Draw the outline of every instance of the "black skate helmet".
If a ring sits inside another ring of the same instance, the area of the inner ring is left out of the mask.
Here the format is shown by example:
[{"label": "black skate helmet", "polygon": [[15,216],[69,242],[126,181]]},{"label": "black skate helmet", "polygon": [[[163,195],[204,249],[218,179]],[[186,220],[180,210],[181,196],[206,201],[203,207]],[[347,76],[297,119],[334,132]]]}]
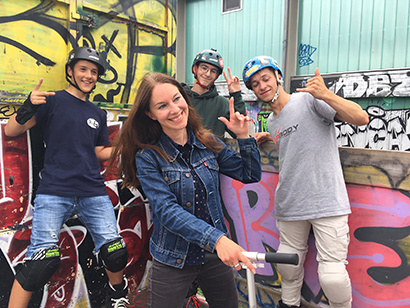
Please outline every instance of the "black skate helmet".
[{"label": "black skate helmet", "polygon": [[73,70],[75,65],[77,61],[82,60],[86,60],[91,62],[97,65],[98,71],[98,77],[105,73],[105,61],[102,57],[97,51],[90,47],[77,47],[72,50],[69,53],[66,60],[65,68],[66,80],[72,85],[79,90],[87,94],[96,88],[95,87],[89,92],[85,92],[79,88],[76,81],[74,77],[70,77],[68,74],[67,69],[69,67]]},{"label": "black skate helmet", "polygon": [[105,70],[104,63],[105,65],[105,61],[97,51],[89,47],[77,47],[72,50],[69,53],[66,60],[65,68],[66,70],[66,75],[67,73],[67,68],[69,65],[72,69],[78,60],[86,60],[92,62],[96,64],[98,68],[98,72],[99,76],[103,74],[104,74]]}]

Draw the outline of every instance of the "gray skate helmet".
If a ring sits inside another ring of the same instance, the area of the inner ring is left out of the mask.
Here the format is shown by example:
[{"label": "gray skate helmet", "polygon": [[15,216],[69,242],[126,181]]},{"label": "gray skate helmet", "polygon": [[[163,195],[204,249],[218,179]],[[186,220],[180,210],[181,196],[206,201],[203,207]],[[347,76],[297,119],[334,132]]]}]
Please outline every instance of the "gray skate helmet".
[{"label": "gray skate helmet", "polygon": [[195,67],[200,63],[202,62],[210,64],[216,66],[218,69],[218,76],[222,73],[224,66],[223,60],[221,56],[217,51],[217,50],[212,48],[210,49],[206,49],[199,52],[194,59],[192,66],[192,72],[195,76],[196,75],[196,71]]}]

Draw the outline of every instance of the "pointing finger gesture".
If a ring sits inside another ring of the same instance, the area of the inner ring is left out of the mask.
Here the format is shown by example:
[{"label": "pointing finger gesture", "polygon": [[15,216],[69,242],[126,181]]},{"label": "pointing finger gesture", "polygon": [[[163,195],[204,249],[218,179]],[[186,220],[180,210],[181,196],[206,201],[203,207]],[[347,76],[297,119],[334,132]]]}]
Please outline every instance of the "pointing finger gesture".
[{"label": "pointing finger gesture", "polygon": [[33,90],[30,95],[30,100],[33,105],[37,105],[46,103],[46,99],[48,96],[55,95],[55,92],[42,92],[41,93],[40,88],[43,82],[43,78],[40,78],[39,82],[36,84]]}]

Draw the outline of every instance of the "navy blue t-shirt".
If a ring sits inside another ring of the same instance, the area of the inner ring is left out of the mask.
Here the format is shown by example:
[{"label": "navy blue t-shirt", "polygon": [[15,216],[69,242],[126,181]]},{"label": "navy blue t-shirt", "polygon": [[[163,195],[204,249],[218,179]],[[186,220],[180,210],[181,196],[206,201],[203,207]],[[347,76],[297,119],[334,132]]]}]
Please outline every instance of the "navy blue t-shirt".
[{"label": "navy blue t-shirt", "polygon": [[40,174],[40,183],[36,194],[47,194],[51,195],[84,197],[99,196],[107,194],[104,179],[100,173],[100,165],[95,153],[95,147],[109,144],[106,115],[104,111],[89,101],[84,101],[72,95],[66,91],[57,91],[55,95],[47,97],[47,103],[41,106],[36,114],[36,122],[42,129],[45,146],[44,166]]}]

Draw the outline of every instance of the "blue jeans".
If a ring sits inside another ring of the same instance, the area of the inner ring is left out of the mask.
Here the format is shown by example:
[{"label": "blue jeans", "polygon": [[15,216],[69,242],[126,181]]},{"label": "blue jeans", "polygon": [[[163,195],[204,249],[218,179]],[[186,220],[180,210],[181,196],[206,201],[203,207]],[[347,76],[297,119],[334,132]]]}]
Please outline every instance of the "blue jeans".
[{"label": "blue jeans", "polygon": [[33,254],[39,250],[54,247],[56,247],[59,240],[61,227],[74,212],[90,233],[93,239],[95,246],[95,253],[98,253],[102,245],[115,239],[120,238],[117,228],[116,219],[113,207],[108,195],[91,197],[65,197],[61,196],[38,194],[34,201],[34,205],[32,227],[32,232],[30,240],[31,244],[27,248],[26,259],[30,259]]},{"label": "blue jeans", "polygon": [[196,279],[210,307],[215,308],[238,308],[238,296],[232,268],[227,266],[219,260],[215,260],[209,261],[203,265],[193,266],[186,266],[181,269],[169,266],[161,263],[153,259],[153,263],[149,280],[149,300],[148,307],[157,308],[182,307],[189,288]]}]

